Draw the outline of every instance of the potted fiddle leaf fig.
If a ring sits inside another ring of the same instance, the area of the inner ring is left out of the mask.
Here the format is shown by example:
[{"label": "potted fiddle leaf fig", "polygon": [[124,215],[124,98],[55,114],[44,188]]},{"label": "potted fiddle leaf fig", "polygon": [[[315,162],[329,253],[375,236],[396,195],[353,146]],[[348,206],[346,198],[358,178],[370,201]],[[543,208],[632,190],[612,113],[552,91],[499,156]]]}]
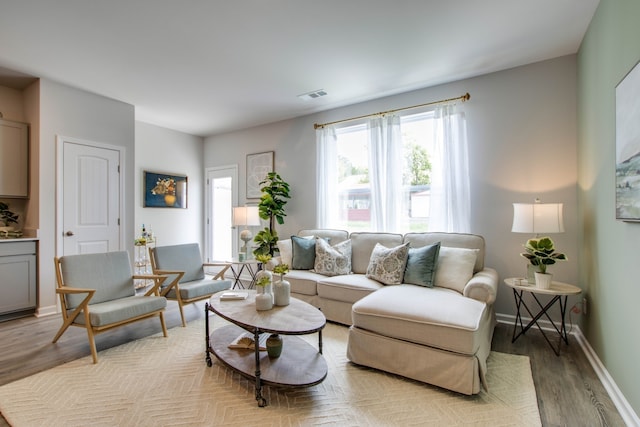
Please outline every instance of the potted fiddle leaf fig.
[{"label": "potted fiddle leaf fig", "polygon": [[260,182],[262,194],[260,201],[258,205],[260,219],[269,220],[269,226],[258,232],[254,238],[254,242],[258,245],[253,252],[255,256],[262,254],[266,254],[273,255],[277,247],[278,236],[275,228],[276,222],[281,225],[284,224],[284,218],[286,215],[284,208],[290,197],[289,193],[290,189],[289,184],[282,179],[278,173],[270,172],[263,181]]}]

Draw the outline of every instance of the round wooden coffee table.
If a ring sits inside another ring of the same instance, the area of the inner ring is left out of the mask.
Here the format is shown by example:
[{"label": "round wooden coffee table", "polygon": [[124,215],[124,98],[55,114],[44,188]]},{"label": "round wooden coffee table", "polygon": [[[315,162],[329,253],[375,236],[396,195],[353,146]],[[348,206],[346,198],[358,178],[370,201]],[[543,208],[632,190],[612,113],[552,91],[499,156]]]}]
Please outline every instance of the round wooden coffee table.
[{"label": "round wooden coffee table", "polygon": [[[266,406],[266,400],[262,395],[262,385],[285,387],[306,387],[318,384],[327,377],[327,365],[322,354],[322,332],[327,320],[320,310],[305,302],[291,297],[289,305],[259,312],[255,308],[255,291],[247,290],[248,296],[245,300],[220,300],[221,292],[213,295],[205,307],[206,319],[206,364],[212,367],[211,352],[226,366],[246,377],[255,380],[255,395],[260,407]],[[270,358],[265,351],[260,352],[258,346],[253,350],[227,348],[230,343],[246,330],[254,335],[254,342],[258,343],[261,334],[276,334],[283,335],[283,350],[278,358]],[[232,323],[210,332],[209,310]],[[318,350],[297,335],[312,334],[318,332]]]}]

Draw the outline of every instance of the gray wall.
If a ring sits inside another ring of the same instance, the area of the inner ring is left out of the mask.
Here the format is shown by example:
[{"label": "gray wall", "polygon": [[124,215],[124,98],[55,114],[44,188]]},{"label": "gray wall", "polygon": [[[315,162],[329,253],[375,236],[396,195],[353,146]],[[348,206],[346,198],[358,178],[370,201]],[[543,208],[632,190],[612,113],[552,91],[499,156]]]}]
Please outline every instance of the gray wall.
[{"label": "gray wall", "polygon": [[640,299],[640,287],[637,279],[640,275],[640,264],[638,260],[640,236],[640,224],[615,221],[615,87],[640,58],[640,27],[637,22],[640,15],[640,1],[601,0],[578,54],[579,132],[579,214],[580,280],[590,300],[590,310],[583,328],[589,342],[636,413],[640,413],[640,372],[637,368],[640,352],[637,325],[637,304]]},{"label": "gray wall", "polygon": [[[204,219],[204,173],[202,157],[203,149],[203,138],[136,121],[135,126],[136,153],[135,158],[135,234],[140,235],[140,228],[143,223],[154,231],[158,245],[168,245],[193,242],[198,242],[203,251]],[[188,192],[187,209],[143,208],[143,170],[188,175]]]},{"label": "gray wall", "polygon": [[[567,254],[571,261],[554,265],[552,270],[557,280],[577,284],[577,194],[576,55],[556,59],[417,91],[272,124],[205,138],[205,167],[232,164],[239,164],[240,205],[245,201],[245,154],[271,150],[275,151],[276,170],[291,184],[292,199],[287,206],[287,215],[284,226],[277,228],[281,236],[287,236],[301,229],[315,226],[316,189],[315,184],[315,124],[458,96],[468,91],[472,99],[461,106],[467,113],[471,163],[470,170],[472,197],[472,232],[483,235],[487,243],[486,265],[496,268],[502,278],[525,275],[526,262],[519,254],[528,235],[511,233],[512,202],[531,202],[537,197],[547,202],[562,202],[565,206],[565,233],[553,236],[558,248]],[[501,283],[496,308],[499,313],[514,315],[514,303],[511,291]],[[573,305],[578,298],[572,298],[568,304]]]}]

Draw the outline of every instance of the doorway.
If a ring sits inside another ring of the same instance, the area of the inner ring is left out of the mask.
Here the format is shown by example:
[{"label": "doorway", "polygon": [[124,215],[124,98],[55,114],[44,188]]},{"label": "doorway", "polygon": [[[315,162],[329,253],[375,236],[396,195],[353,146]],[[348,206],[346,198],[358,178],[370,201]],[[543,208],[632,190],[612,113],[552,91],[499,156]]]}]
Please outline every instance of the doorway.
[{"label": "doorway", "polygon": [[231,165],[206,169],[206,213],[205,258],[207,262],[231,260],[238,252],[238,231],[232,227],[232,208],[238,204],[238,165]]},{"label": "doorway", "polygon": [[91,253],[95,253],[122,250],[123,228],[120,224],[123,188],[120,173],[120,166],[124,148],[66,137],[57,136],[58,170],[57,184],[58,188],[57,209],[57,227],[56,251],[58,256]]}]

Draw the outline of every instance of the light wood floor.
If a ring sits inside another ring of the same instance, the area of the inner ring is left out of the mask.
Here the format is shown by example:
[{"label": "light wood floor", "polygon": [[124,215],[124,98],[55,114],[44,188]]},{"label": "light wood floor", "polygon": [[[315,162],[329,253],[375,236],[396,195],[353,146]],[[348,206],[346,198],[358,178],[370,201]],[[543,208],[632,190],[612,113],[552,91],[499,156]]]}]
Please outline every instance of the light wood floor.
[{"label": "light wood floor", "polygon": [[[531,364],[543,426],[624,426],[624,423],[575,339],[571,336],[569,347],[563,344],[561,355],[557,358],[538,330],[528,331],[526,335],[511,343],[512,325],[498,324],[493,339],[493,351],[530,356]],[[55,345],[50,342],[62,322],[60,315],[41,318],[31,317],[0,323],[0,386],[19,379],[90,354],[85,330],[80,328],[70,328]],[[97,335],[97,346],[99,351],[159,332],[160,326],[156,319],[151,319]],[[170,301],[165,316],[168,328],[181,327],[176,303]],[[185,313],[189,320],[204,317],[204,303],[186,306]],[[9,425],[0,416],[0,427]]]}]

